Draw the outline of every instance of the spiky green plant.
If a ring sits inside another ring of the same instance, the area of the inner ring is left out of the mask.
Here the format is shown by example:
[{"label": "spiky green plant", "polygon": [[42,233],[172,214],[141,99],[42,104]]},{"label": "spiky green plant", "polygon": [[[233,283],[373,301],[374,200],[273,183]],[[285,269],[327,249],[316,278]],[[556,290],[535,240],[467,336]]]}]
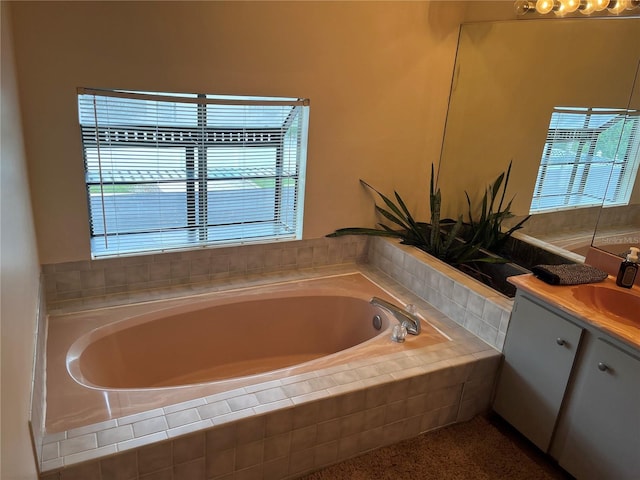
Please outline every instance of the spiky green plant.
[{"label": "spiky green plant", "polygon": [[386,208],[381,207],[376,202],[375,209],[380,215],[393,224],[395,229],[383,223],[378,223],[379,228],[352,227],[339,229],[326,236],[333,237],[348,235],[365,235],[391,237],[399,238],[403,244],[412,245],[452,265],[457,265],[472,262],[484,262],[499,263],[505,260],[492,257],[478,256],[480,245],[473,244],[460,241],[458,237],[463,227],[462,215],[454,222],[440,219],[440,215],[442,199],[440,188],[436,189],[434,183],[434,167],[432,163],[429,195],[431,219],[430,223],[416,221],[408,209],[400,195],[394,190],[395,202],[361,179],[361,184],[375,192],[382,200]]},{"label": "spiky green plant", "polygon": [[[502,222],[514,216],[511,211],[511,206],[515,196],[503,207],[508,183],[512,166],[512,161],[510,161],[508,169],[500,174],[492,184],[485,190],[482,200],[479,217],[474,218],[470,197],[465,190],[468,207],[469,227],[463,235],[465,241],[478,245],[482,248],[495,253],[501,252],[506,242],[513,233],[522,227],[525,222],[529,219],[530,215],[526,217],[506,231],[502,231]],[[496,207],[495,203],[499,196],[499,202]]]}]

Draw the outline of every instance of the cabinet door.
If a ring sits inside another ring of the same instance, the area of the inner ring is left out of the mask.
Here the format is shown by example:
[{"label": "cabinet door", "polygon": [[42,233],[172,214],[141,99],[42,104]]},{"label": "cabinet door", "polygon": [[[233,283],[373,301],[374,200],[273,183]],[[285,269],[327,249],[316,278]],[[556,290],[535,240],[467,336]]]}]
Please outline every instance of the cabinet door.
[{"label": "cabinet door", "polygon": [[493,406],[494,410],[541,449],[547,452],[582,333],[582,329],[551,311],[535,303],[518,293],[507,332],[503,353],[505,357],[498,382]]},{"label": "cabinet door", "polygon": [[553,449],[560,465],[577,478],[588,479],[640,480],[640,360],[603,340],[590,338],[573,385]]}]

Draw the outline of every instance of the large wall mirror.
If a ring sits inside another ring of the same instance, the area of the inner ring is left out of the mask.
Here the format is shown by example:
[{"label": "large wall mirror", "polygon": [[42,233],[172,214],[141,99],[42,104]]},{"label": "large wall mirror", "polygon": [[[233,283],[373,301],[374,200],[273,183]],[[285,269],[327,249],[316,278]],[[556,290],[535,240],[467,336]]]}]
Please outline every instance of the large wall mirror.
[{"label": "large wall mirror", "polygon": [[[638,69],[640,61],[640,18],[525,20],[464,24],[461,29],[438,178],[443,197],[443,209],[449,217],[468,211],[465,191],[477,207],[485,188],[513,161],[507,196],[515,196],[511,209],[517,219],[529,214],[536,194],[535,213],[518,234],[522,238],[578,260],[583,259],[590,244],[619,255],[627,247],[626,243],[640,244],[640,181],[636,182],[639,134],[629,133],[629,125],[639,118],[628,114],[628,108],[640,108]],[[619,181],[622,175],[626,196],[603,208],[603,198],[614,193],[614,187],[606,188],[611,178]],[[555,133],[556,144],[549,146],[550,127],[565,124],[562,134]],[[628,167],[620,167],[622,154],[633,158]],[[623,152],[618,146],[622,135],[626,138]],[[597,143],[590,137],[604,131]],[[570,189],[575,185],[582,187],[579,194]],[[591,158],[594,163],[584,166],[585,158]]]}]

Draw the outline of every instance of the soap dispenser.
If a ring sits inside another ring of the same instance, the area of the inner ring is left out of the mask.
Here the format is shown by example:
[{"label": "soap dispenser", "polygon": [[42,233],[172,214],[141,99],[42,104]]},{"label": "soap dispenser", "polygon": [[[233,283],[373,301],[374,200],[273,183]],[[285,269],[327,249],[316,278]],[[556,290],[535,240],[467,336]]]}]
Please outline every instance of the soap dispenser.
[{"label": "soap dispenser", "polygon": [[630,252],[627,256],[625,261],[622,262],[617,276],[616,283],[619,287],[630,288],[633,286],[638,269],[638,267],[640,248],[635,247],[631,247]]}]

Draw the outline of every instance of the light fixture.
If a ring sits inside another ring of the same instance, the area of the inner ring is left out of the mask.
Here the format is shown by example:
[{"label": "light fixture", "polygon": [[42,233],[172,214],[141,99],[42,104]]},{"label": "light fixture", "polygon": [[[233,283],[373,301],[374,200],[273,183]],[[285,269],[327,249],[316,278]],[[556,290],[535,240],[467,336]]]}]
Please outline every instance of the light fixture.
[{"label": "light fixture", "polygon": [[523,15],[534,12],[540,15],[545,15],[552,12],[559,16],[571,16],[577,12],[586,15],[596,14],[601,15],[611,14],[615,15],[628,14],[630,11],[640,7],[640,0],[517,0],[515,3],[515,10],[518,15]]}]

